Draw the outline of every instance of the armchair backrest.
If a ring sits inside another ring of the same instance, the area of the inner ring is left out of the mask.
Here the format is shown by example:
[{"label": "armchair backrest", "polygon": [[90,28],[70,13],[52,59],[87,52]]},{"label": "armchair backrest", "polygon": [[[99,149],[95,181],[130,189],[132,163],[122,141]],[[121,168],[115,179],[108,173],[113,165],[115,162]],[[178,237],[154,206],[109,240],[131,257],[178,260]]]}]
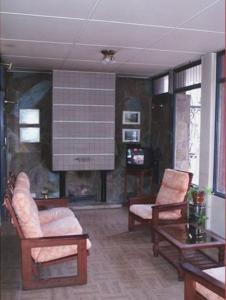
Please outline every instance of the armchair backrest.
[{"label": "armchair backrest", "polygon": [[[43,234],[40,223],[38,209],[36,204],[30,193],[30,182],[28,176],[22,172],[18,174],[15,182],[15,186],[12,190],[10,186],[7,190],[4,197],[4,203],[9,213],[13,223],[16,228],[18,234],[21,239],[28,238],[34,238],[43,237]],[[38,256],[41,248],[32,248],[32,255],[35,260]]]},{"label": "armchair backrest", "polygon": [[17,175],[16,180],[16,186],[20,186],[18,187],[23,188],[30,191],[30,181],[28,176],[25,172],[21,172]]},{"label": "armchair backrest", "polygon": [[176,203],[180,203],[187,200],[187,192],[188,191],[190,187],[193,174],[192,173],[178,170],[170,169],[165,169],[164,175],[162,181],[161,186],[156,199],[156,204],[160,205],[167,204]]}]

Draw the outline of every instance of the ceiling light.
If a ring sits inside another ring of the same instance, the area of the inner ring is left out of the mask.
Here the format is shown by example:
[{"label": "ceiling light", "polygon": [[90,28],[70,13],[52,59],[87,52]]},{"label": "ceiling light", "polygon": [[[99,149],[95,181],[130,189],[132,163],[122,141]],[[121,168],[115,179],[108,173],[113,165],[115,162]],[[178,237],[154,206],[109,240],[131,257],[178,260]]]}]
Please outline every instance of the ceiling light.
[{"label": "ceiling light", "polygon": [[13,64],[12,62],[8,63],[0,63],[0,67],[1,66],[7,70],[5,71],[9,71],[10,72],[12,70]]},{"label": "ceiling light", "polygon": [[115,56],[116,51],[112,50],[107,50],[105,49],[100,52],[104,55],[103,56],[102,63],[107,64],[115,63],[115,59],[114,54]]}]

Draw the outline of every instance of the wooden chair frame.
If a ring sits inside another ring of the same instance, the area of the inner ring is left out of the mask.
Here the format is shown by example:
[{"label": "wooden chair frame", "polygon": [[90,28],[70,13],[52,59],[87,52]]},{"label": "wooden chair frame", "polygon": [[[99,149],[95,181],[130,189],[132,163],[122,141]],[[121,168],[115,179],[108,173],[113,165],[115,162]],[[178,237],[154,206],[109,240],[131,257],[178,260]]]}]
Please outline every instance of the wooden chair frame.
[{"label": "wooden chair frame", "polygon": [[[184,201],[180,203],[175,203],[160,205],[155,205],[156,197],[158,196],[152,196],[148,195],[144,196],[139,196],[132,198],[129,199],[129,207],[134,204],[154,204],[152,208],[152,219],[144,219],[131,212],[129,208],[128,211],[128,229],[129,231],[133,231],[136,227],[143,225],[147,225],[150,227],[152,236],[152,241],[153,239],[153,227],[159,225],[169,224],[173,224],[187,222],[187,208],[188,210],[187,193],[184,198]],[[176,209],[181,209],[181,217],[175,220],[161,220],[159,217],[159,213],[165,211],[171,211]],[[187,191],[188,190],[189,190],[191,183],[193,175],[192,173],[179,170],[178,171],[187,173],[189,176],[189,182]],[[141,224],[135,224],[135,222],[139,222]]]},{"label": "wooden chair frame", "polygon": [[225,284],[217,280],[209,275],[205,273],[201,270],[193,266],[189,263],[183,263],[182,267],[184,271],[184,300],[206,300],[206,298],[196,291],[195,287],[195,283],[197,282],[218,295],[224,299],[226,299],[226,295]]},{"label": "wooden chair frame", "polygon": [[[21,257],[22,255],[21,263],[22,277],[23,289],[37,289],[54,287],[75,285],[78,284],[87,284],[87,256],[89,253],[86,248],[86,242],[88,238],[87,234],[48,237],[36,238],[25,238],[20,226],[16,215],[12,206],[12,195],[13,195],[11,187],[7,189],[4,198],[4,205],[6,208],[20,240],[21,250]],[[77,254],[41,263],[36,263],[31,255],[31,248],[41,247],[64,246],[67,245],[77,245]],[[57,263],[68,261],[69,260],[77,261],[77,275],[71,276],[60,277],[41,279],[39,273],[39,266],[46,266]],[[40,199],[35,201],[39,208],[57,207],[68,206],[68,201],[65,199],[60,198],[56,199],[50,199],[46,200]]]}]

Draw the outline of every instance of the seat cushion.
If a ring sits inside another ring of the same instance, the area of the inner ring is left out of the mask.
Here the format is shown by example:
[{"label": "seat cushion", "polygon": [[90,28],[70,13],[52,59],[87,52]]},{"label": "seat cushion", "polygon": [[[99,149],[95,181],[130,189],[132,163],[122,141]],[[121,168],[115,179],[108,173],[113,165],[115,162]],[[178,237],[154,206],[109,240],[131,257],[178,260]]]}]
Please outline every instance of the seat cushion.
[{"label": "seat cushion", "polygon": [[[82,234],[82,228],[77,219],[73,214],[73,216],[63,217],[54,221],[50,222],[46,224],[42,224],[41,226],[43,233],[44,237],[57,236],[75,235]],[[71,245],[67,246],[63,246],[45,247],[41,248],[41,249],[38,256],[33,256],[33,250],[36,250],[34,249],[36,248],[32,249],[32,255],[36,262],[44,262],[68,256],[77,254],[77,245]],[[89,239],[87,239],[87,249],[91,248],[91,243]]]},{"label": "seat cushion", "polygon": [[50,222],[55,221],[62,218],[72,216],[70,217],[74,217],[74,214],[71,209],[64,207],[57,207],[55,208],[43,210],[38,212],[39,216],[40,223],[42,224],[46,224]]},{"label": "seat cushion", "polygon": [[[142,218],[143,219],[152,219],[152,206],[154,205],[148,204],[133,204],[135,205],[131,205],[129,209],[132,213]],[[180,216],[178,218],[178,214],[173,211],[168,211],[166,212],[160,212],[159,214],[159,218],[163,220],[171,220],[171,219],[175,220],[179,218]]]},{"label": "seat cushion", "polygon": [[[198,283],[196,283],[196,290],[207,299],[210,300],[224,300],[224,298],[223,298],[211,291],[209,289]],[[217,267],[219,268],[215,268],[204,270],[204,272],[221,282],[225,283],[225,271],[226,273],[225,267]]]}]

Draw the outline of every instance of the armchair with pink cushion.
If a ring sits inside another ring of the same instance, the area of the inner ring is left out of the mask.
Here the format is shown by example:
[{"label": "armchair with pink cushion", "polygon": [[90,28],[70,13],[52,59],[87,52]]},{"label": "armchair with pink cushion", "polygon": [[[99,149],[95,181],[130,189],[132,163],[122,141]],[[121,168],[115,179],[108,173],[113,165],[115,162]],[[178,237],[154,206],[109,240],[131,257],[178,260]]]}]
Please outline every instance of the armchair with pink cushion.
[{"label": "armchair with pink cushion", "polygon": [[[91,244],[87,234],[84,234],[81,226],[74,214],[67,206],[67,201],[63,199],[34,200],[31,195],[30,190],[30,182],[26,173],[22,172],[17,175],[14,186],[8,186],[4,198],[4,203],[8,211],[20,239],[21,245],[22,280],[24,289],[38,289],[42,288],[64,286],[78,284],[85,284],[87,281],[87,257]],[[74,260],[77,264],[77,273],[73,276],[68,276],[44,279],[40,277],[39,271],[39,267],[66,261],[67,260]],[[41,205],[42,211],[37,210]]]},{"label": "armchair with pink cushion", "polygon": [[140,196],[133,198],[129,198],[129,208],[128,227],[129,231],[134,230],[136,226],[143,224],[149,225],[152,231],[153,226],[160,224],[165,224],[187,222],[187,192],[190,188],[192,177],[192,173],[178,170],[170,169],[166,169],[164,174],[160,188],[158,193],[156,197],[150,196]]},{"label": "armchair with pink cushion", "polygon": [[194,266],[189,263],[183,263],[182,267],[184,271],[184,300],[222,300],[226,299],[226,291],[225,284],[226,270],[225,266],[218,267],[209,269],[201,270]]}]

